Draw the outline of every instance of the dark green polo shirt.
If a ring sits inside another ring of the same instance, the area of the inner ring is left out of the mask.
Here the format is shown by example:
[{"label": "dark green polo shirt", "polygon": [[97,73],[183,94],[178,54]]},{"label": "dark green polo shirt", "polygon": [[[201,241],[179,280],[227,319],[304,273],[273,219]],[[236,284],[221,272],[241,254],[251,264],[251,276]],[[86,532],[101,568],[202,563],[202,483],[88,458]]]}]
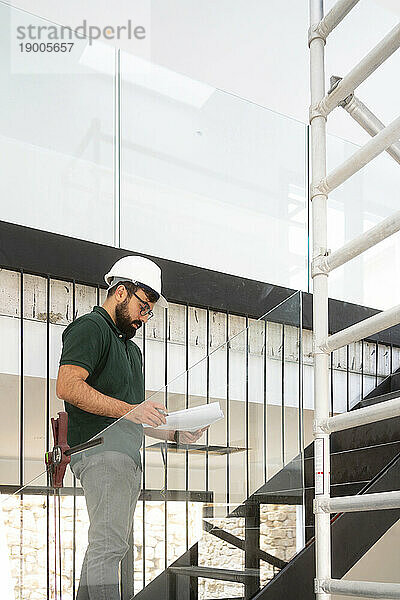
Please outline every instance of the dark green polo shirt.
[{"label": "dark green polo shirt", "polygon": [[[107,311],[103,307],[95,306],[92,312],[79,317],[64,330],[62,337],[63,344],[60,365],[78,365],[90,372],[86,382],[99,392],[133,405],[141,403],[144,399],[144,386],[141,351],[137,345],[126,337],[117,327]],[[104,444],[86,452],[90,454],[105,450],[119,451],[129,455],[141,466],[140,450],[143,439],[143,426],[124,419],[115,423],[117,419],[93,414],[80,409],[65,401],[65,407],[68,414],[68,442],[70,446],[76,445],[89,440],[111,425],[103,435]]]}]

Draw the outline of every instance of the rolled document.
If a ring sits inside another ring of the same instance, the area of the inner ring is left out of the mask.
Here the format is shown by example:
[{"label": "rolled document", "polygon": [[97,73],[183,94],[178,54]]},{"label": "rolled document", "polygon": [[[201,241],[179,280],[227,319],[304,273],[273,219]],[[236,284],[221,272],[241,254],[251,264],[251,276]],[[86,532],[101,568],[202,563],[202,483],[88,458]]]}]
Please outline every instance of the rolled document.
[{"label": "rolled document", "polygon": [[[157,427],[157,429],[187,431],[192,432],[211,425],[224,417],[219,402],[214,402],[212,403],[203,405],[187,409],[169,413],[166,417],[166,423]],[[143,427],[149,427],[149,425],[144,424]]]}]

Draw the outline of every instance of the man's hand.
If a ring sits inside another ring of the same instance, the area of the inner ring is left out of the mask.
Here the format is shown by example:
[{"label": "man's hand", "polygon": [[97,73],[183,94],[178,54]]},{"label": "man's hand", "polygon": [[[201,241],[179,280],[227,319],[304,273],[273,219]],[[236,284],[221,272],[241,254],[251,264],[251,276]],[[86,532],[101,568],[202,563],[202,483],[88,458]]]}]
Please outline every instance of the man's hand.
[{"label": "man's hand", "polygon": [[166,413],[166,407],[161,403],[150,400],[147,400],[138,405],[125,415],[126,418],[135,423],[148,425],[152,427],[157,427],[167,422],[163,413]]},{"label": "man's hand", "polygon": [[208,426],[193,432],[182,431],[178,431],[178,443],[181,444],[190,444],[194,443],[202,436],[203,432],[207,430],[210,427]]}]

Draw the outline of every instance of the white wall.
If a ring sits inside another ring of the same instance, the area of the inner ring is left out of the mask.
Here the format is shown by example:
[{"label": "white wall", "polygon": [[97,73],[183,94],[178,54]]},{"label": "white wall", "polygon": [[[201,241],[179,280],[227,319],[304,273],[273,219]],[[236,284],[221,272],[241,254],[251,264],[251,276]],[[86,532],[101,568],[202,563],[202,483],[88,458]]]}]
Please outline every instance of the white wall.
[{"label": "white wall", "polygon": [[[356,581],[370,581],[388,583],[398,583],[399,579],[398,575],[399,571],[400,549],[400,523],[398,520],[378,541],[348,572],[342,579]],[[332,595],[330,600],[341,600],[349,597]],[[361,598],[352,596],[353,600],[361,600]]]}]

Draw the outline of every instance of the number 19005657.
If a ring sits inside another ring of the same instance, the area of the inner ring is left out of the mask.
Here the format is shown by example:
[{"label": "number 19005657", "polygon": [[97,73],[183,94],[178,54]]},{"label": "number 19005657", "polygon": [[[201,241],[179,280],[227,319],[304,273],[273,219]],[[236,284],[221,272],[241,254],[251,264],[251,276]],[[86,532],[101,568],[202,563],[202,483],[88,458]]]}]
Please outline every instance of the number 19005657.
[{"label": "number 19005657", "polygon": [[42,42],[25,42],[19,44],[20,50],[22,52],[47,52],[60,53],[71,52],[74,45],[74,42],[64,42],[60,43]]}]

